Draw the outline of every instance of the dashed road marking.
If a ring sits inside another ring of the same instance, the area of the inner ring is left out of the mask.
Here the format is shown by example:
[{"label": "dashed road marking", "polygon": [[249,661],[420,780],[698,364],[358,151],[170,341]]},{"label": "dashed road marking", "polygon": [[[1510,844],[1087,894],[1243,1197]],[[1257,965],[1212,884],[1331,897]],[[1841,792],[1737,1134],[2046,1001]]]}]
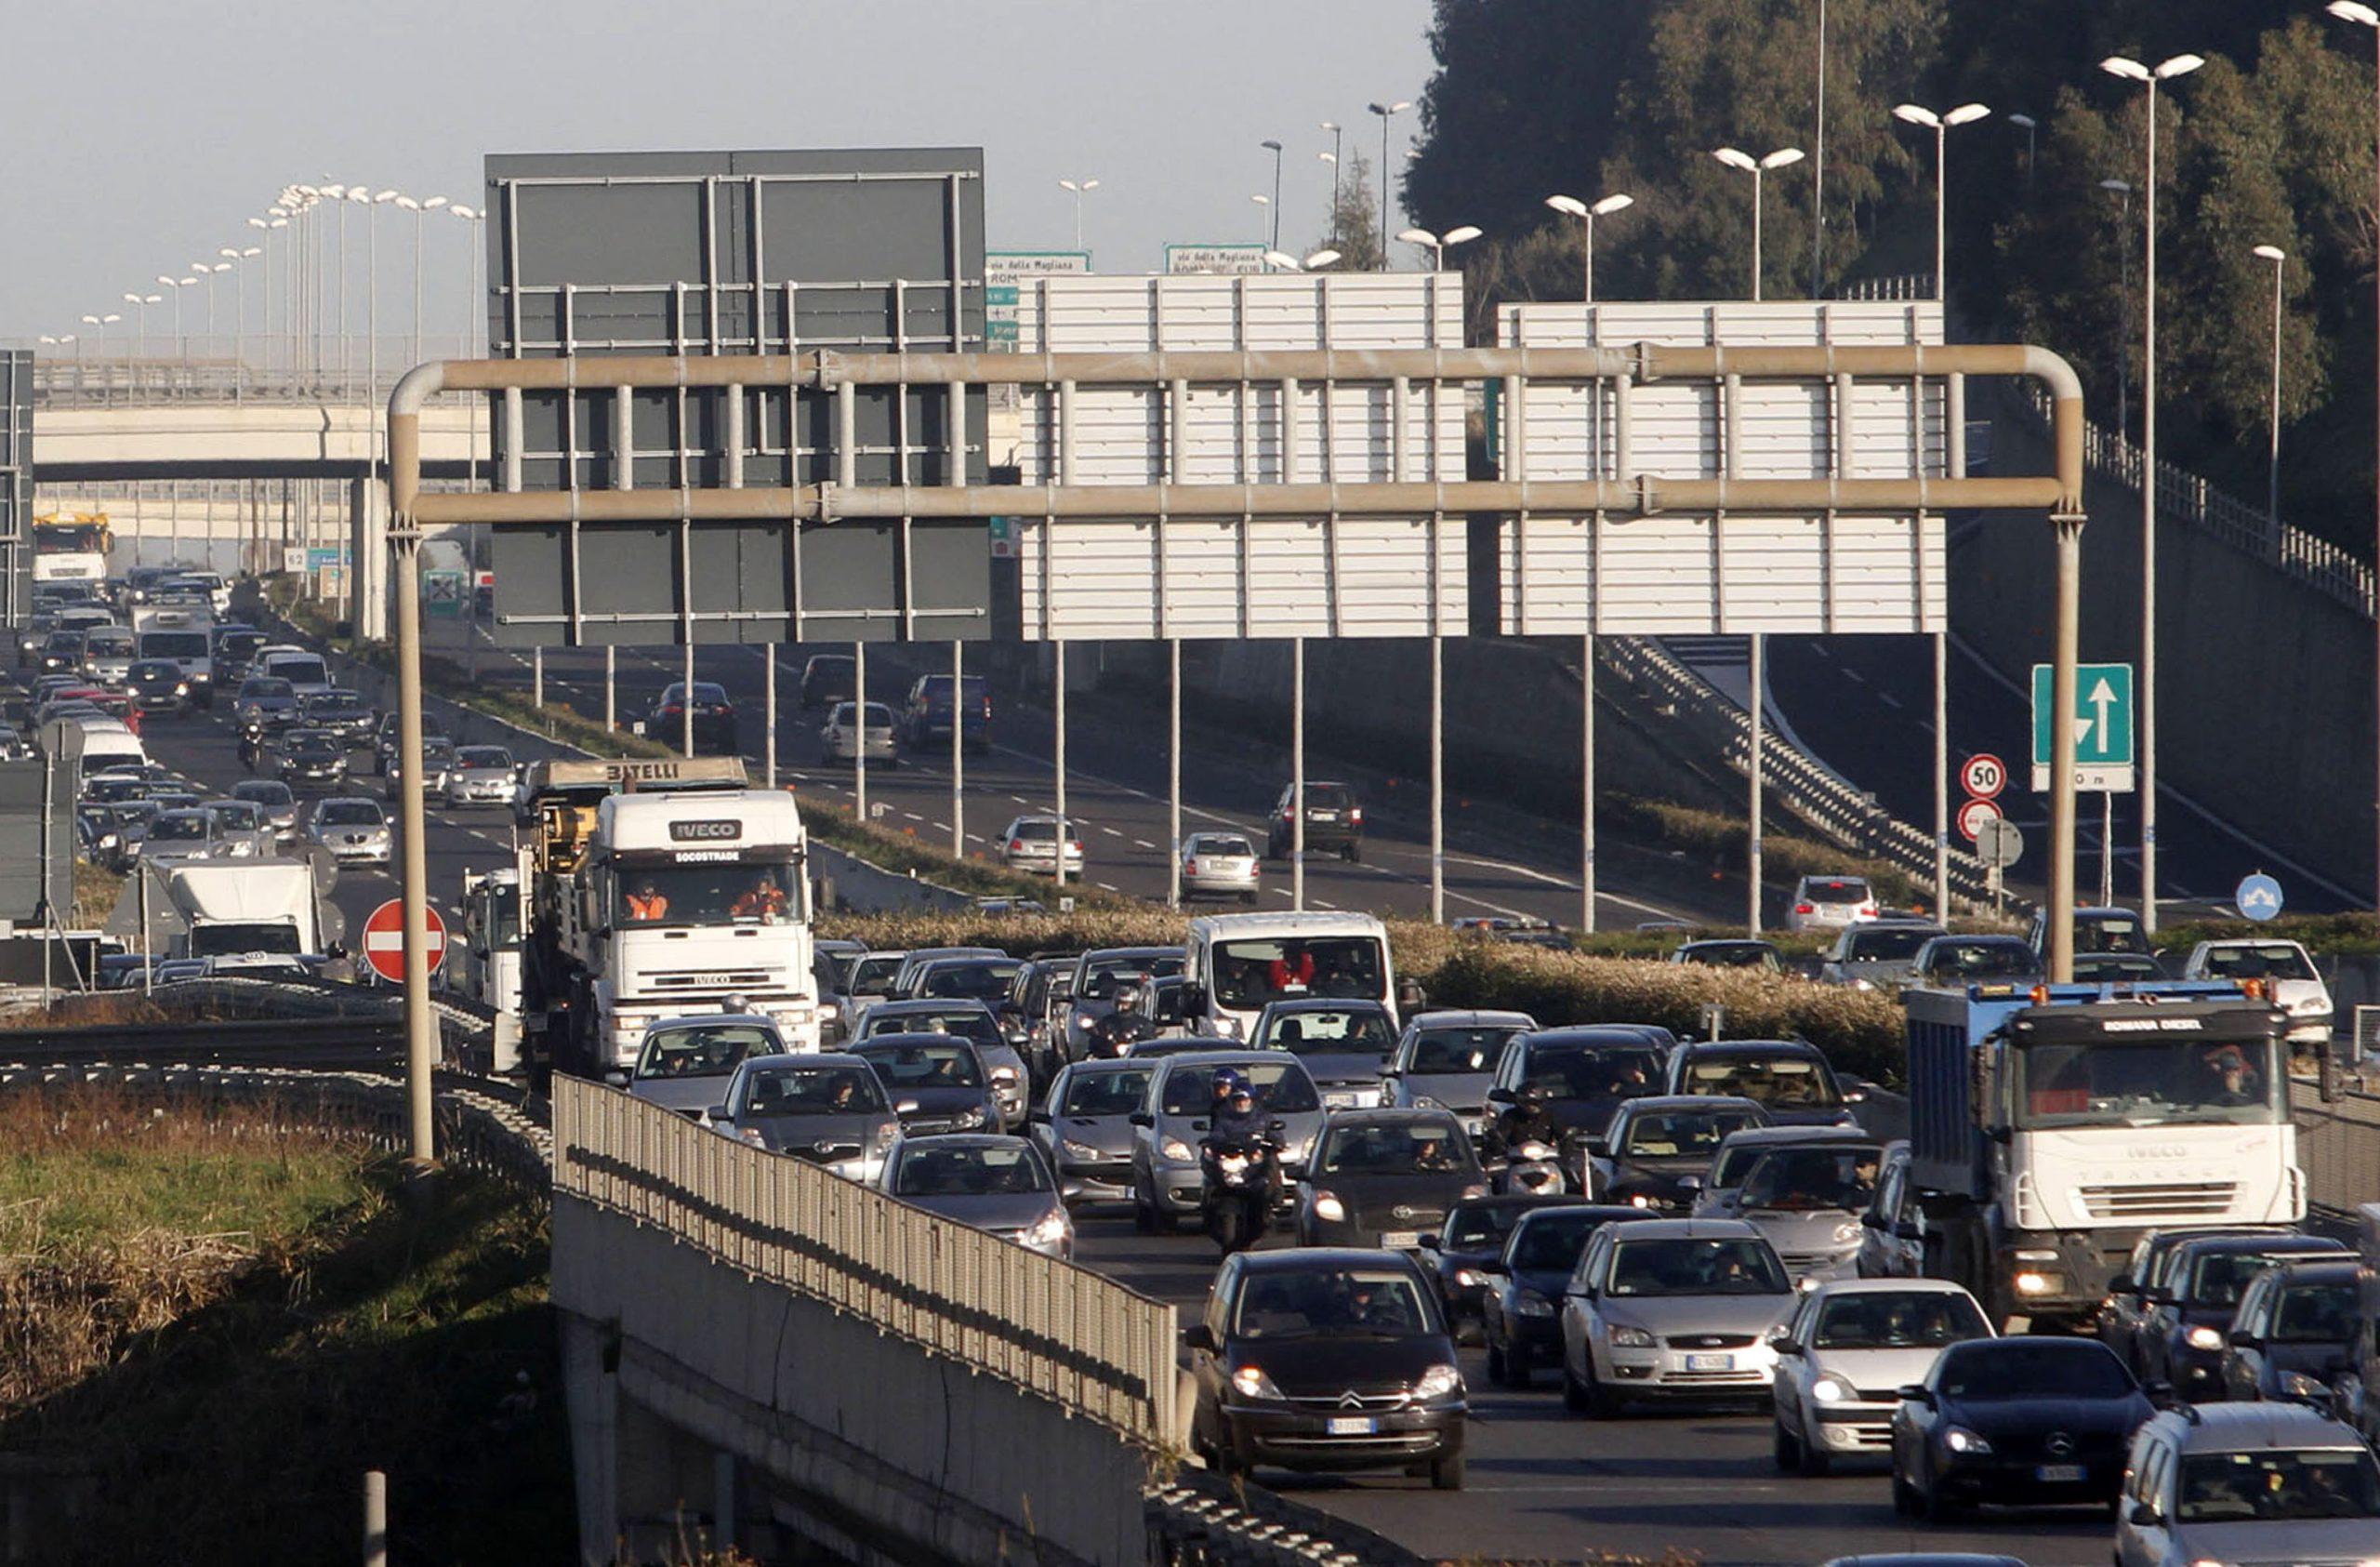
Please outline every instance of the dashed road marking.
[{"label": "dashed road marking", "polygon": [[1144,850],[1154,851],[1157,846],[1149,840],[1136,838],[1132,841],[1136,847]]}]

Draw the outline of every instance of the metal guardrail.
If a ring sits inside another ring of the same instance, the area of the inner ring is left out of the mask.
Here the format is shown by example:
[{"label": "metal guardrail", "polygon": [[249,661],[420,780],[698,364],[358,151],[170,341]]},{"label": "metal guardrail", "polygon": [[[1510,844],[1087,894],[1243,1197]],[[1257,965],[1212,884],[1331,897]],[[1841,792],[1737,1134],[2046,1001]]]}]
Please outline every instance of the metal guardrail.
[{"label": "metal guardrail", "polygon": [[[2160,518],[2206,532],[2370,619],[2376,614],[2373,567],[2343,549],[2242,502],[2188,471],[2161,459],[2156,469],[2156,508]],[[2141,448],[2118,432],[2091,422],[2085,426],[2084,455],[2087,471],[2140,490],[2144,463]],[[2030,388],[2026,405],[2047,425],[2048,403]]]},{"label": "metal guardrail", "polygon": [[1252,1486],[1240,1486],[1203,1471],[1184,1469],[1173,1478],[1151,1485],[1144,1495],[1152,1567],[1423,1567],[1424,1560],[1376,1533]]},{"label": "metal guardrail", "polygon": [[364,1071],[403,1069],[405,1042],[402,1016],[372,1019],[285,1018],[156,1023],[120,1023],[0,1029],[0,1065],[106,1065],[142,1062]]},{"label": "metal guardrail", "polygon": [[2345,1093],[2335,1102],[2322,1102],[2316,1083],[2293,1078],[2290,1084],[2293,1117],[2298,1130],[2298,1162],[2307,1175],[2308,1206],[2333,1215],[2351,1217],[2359,1206],[2380,1198],[2380,1096],[2359,1092]]},{"label": "metal guardrail", "polygon": [[1929,300],[1934,298],[1934,279],[1929,273],[1906,273],[1844,280],[1836,286],[1833,298],[1844,300],[1876,301],[1900,301]]},{"label": "metal guardrail", "polygon": [[735,1143],[671,1111],[598,1084],[558,1077],[553,1084],[554,1189],[668,1231],[730,1266],[872,1322],[879,1331],[1024,1388],[1153,1451],[1172,1441],[1176,1369],[1173,1308],[1091,1272],[899,1202],[806,1162]]}]

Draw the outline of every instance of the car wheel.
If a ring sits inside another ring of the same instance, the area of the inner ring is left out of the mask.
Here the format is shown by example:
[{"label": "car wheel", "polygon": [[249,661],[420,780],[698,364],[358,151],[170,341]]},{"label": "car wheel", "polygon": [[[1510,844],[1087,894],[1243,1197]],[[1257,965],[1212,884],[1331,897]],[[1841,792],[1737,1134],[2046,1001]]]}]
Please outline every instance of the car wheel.
[{"label": "car wheel", "polygon": [[1511,1346],[1506,1348],[1503,1356],[1506,1375],[1501,1380],[1503,1386],[1514,1390],[1528,1390],[1533,1385],[1533,1368],[1528,1351],[1525,1347]]},{"label": "car wheel", "polygon": [[1891,1492],[1893,1507],[1897,1514],[1905,1518],[1917,1516],[1921,1509],[1919,1495],[1904,1478],[1896,1463],[1891,1475]]},{"label": "car wheel", "polygon": [[1460,1491],[1463,1486],[1466,1462],[1460,1453],[1435,1461],[1430,1467],[1429,1476],[1432,1488],[1440,1491]]},{"label": "car wheel", "polygon": [[1489,1336],[1486,1346],[1486,1370],[1490,1381],[1499,1386],[1508,1386],[1508,1365],[1504,1350]]},{"label": "car wheel", "polygon": [[1793,1472],[1799,1468],[1803,1459],[1803,1445],[1798,1436],[1788,1430],[1780,1419],[1774,1427],[1773,1452],[1775,1467],[1781,1472]]},{"label": "car wheel", "polygon": [[1142,1198],[1136,1188],[1132,1202],[1135,1232],[1144,1235],[1155,1234],[1157,1228],[1157,1215],[1153,1207]]},{"label": "car wheel", "polygon": [[1360,858],[1360,850],[1359,845],[1351,843],[1343,846],[1341,852],[1341,857],[1347,862],[1357,862]]},{"label": "car wheel", "polygon": [[1799,1474],[1806,1478],[1824,1478],[1831,1472],[1831,1454],[1804,1436],[1796,1438]]},{"label": "car wheel", "polygon": [[1966,1509],[1948,1496],[1937,1477],[1929,1473],[1929,1482],[1921,1494],[1923,1515],[1926,1521],[1938,1525],[1957,1521],[1964,1516]]},{"label": "car wheel", "polygon": [[1592,1394],[1589,1388],[1578,1379],[1569,1365],[1566,1355],[1561,1373],[1563,1397],[1566,1409],[1572,1414],[1584,1415],[1592,1413]]}]

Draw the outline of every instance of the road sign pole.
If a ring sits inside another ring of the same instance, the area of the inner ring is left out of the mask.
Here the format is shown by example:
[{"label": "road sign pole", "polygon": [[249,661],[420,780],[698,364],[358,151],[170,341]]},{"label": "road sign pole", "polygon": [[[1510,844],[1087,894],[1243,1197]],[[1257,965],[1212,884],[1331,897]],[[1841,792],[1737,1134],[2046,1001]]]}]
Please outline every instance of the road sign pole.
[{"label": "road sign pole", "polygon": [[1291,861],[1292,910],[1304,910],[1304,874],[1302,859],[1305,839],[1304,754],[1305,707],[1305,675],[1304,637],[1292,637],[1292,767],[1289,848]]},{"label": "road sign pole", "polygon": [[952,645],[952,733],[950,755],[951,772],[951,824],[953,857],[962,860],[966,857],[963,795],[964,778],[963,746],[963,642],[954,639]]},{"label": "road sign pole", "polygon": [[[866,677],[866,668],[865,641],[855,641],[853,644],[854,671],[854,710],[858,739],[853,750],[853,795],[856,819],[864,826],[869,821],[867,795],[866,737],[868,722]],[[1063,865],[1063,849],[1059,861]]]},{"label": "road sign pole", "polygon": [[771,644],[764,646],[764,786],[771,789],[776,788],[778,754],[777,721],[777,644]]},{"label": "road sign pole", "polygon": [[391,522],[387,534],[396,620],[399,711],[400,800],[407,1054],[407,1165],[415,1180],[427,1176],[436,1164],[432,1085],[439,1043],[436,1021],[430,1008],[427,934],[429,898],[422,755],[421,620],[417,574],[419,533],[415,519],[419,415],[391,413],[389,432],[391,458]]},{"label": "road sign pole", "polygon": [[2100,853],[2099,901],[2102,906],[2111,906],[2113,902],[2112,790],[2102,790],[2102,832]]},{"label": "road sign pole", "polygon": [[1429,763],[1430,785],[1430,845],[1431,855],[1430,906],[1432,923],[1445,923],[1443,751],[1444,748],[1443,636],[1434,635],[1429,638],[1430,673]]},{"label": "road sign pole", "polygon": [[2078,512],[2052,516],[2056,550],[2056,615],[2052,697],[2051,817],[2048,851],[2049,977],[2056,983],[2071,983],[2073,971],[2074,896],[2076,842],[2076,731],[2067,716],[2075,710],[2079,653],[2080,537],[2085,519]]},{"label": "road sign pole", "polygon": [[1763,777],[1764,638],[1755,632],[1749,637],[1749,690],[1746,707],[1750,722],[1748,761],[1748,932],[1756,938],[1762,931],[1763,847],[1762,843]]},{"label": "road sign pole", "polygon": [[1170,637],[1167,642],[1169,660],[1169,907],[1180,908],[1182,904],[1182,701],[1181,639]]},{"label": "road sign pole", "polygon": [[1947,633],[1938,631],[1932,634],[1933,670],[1933,730],[1935,871],[1936,921],[1947,923],[1950,914],[1950,850],[1947,717]]},{"label": "road sign pole", "polygon": [[1591,934],[1596,930],[1596,785],[1594,764],[1595,639],[1592,631],[1581,638],[1581,892],[1580,930]]},{"label": "road sign pole", "polygon": [[1067,808],[1067,724],[1066,702],[1067,671],[1067,643],[1062,639],[1054,642],[1053,749],[1055,805],[1058,821],[1053,861],[1055,883],[1062,887],[1066,883],[1065,852],[1071,841]]}]

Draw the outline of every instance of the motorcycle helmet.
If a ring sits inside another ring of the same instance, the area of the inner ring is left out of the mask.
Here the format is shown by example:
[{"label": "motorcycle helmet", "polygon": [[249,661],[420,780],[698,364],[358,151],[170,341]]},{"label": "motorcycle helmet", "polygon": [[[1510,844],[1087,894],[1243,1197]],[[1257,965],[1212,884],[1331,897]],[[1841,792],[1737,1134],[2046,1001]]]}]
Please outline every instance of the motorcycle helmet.
[{"label": "motorcycle helmet", "polygon": [[1541,1110],[1552,1099],[1552,1093],[1547,1084],[1533,1082],[1523,1085],[1519,1092],[1518,1102],[1525,1108],[1531,1110]]},{"label": "motorcycle helmet", "polygon": [[1235,1068],[1225,1067],[1218,1070],[1213,1081],[1214,1096],[1218,1100],[1228,1100],[1240,1095],[1251,1093],[1251,1086],[1244,1074]]}]

